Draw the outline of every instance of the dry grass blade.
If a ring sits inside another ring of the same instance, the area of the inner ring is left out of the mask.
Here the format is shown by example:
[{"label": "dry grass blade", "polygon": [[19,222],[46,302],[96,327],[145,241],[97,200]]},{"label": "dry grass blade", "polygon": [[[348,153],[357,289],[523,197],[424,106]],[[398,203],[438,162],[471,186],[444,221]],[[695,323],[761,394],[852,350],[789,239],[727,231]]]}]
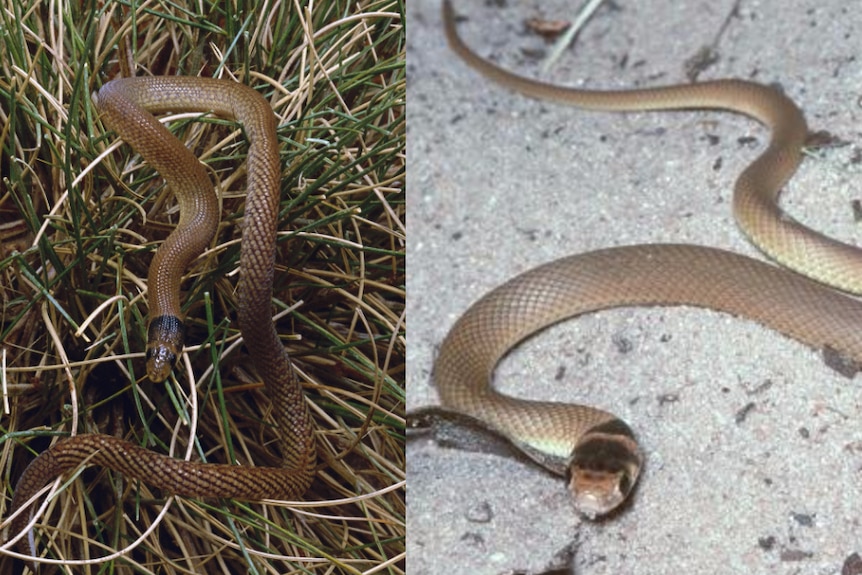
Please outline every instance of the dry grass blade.
[{"label": "dry grass blade", "polygon": [[[284,1],[178,4],[158,1],[135,4],[0,0],[4,48],[0,54],[0,310],[3,395],[9,407],[0,418],[0,461],[5,489],[0,514],[5,520],[12,486],[28,462],[60,436],[93,431],[118,435],[167,454],[248,465],[277,465],[267,399],[237,335],[235,290],[244,199],[246,142],[238,125],[188,114],[169,126],[209,167],[221,196],[223,215],[216,241],[189,271],[183,287],[189,347],[174,381],[156,386],[145,380],[142,359],[146,320],[146,270],[154,250],[178,220],[174,200],[160,178],[125,145],[109,150],[116,138],[100,126],[89,93],[121,73],[230,77],[255,87],[270,101],[279,120],[283,173],[279,252],[274,301],[281,310],[276,322],[304,383],[319,429],[320,471],[303,503],[178,500],[94,467],[62,486],[37,524],[38,549],[64,573],[403,573],[405,569],[403,423],[405,335],[405,211],[404,192],[405,89],[403,1],[378,1],[301,3]],[[0,573],[23,572],[26,563],[3,552]]]}]

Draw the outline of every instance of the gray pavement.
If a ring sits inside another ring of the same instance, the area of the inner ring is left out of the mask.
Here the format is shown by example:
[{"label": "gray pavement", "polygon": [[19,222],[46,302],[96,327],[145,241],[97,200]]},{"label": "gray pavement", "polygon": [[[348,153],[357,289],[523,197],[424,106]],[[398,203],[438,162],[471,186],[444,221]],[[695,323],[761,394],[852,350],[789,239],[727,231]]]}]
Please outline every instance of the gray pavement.
[{"label": "gray pavement", "polygon": [[[408,569],[411,575],[537,572],[568,553],[577,574],[744,573],[854,574],[853,553],[862,553],[859,512],[862,507],[862,378],[848,380],[827,369],[817,352],[749,322],[698,309],[617,309],[566,322],[529,341],[504,361],[497,375],[498,386],[509,393],[540,399],[590,403],[616,412],[635,428],[649,459],[632,507],[614,520],[594,525],[575,516],[564,484],[528,466],[494,456],[443,449],[420,440],[408,445]],[[768,132],[751,120],[723,112],[613,114],[591,113],[527,99],[480,78],[449,51],[442,36],[438,0],[411,0],[409,7],[409,291],[408,410],[437,402],[430,371],[436,349],[456,318],[480,295],[520,272],[562,256],[608,246],[653,242],[686,242],[720,247],[759,257],[735,226],[729,206],[734,179],[768,140]],[[744,0],[715,46],[720,58],[699,79],[737,77],[779,84],[805,111],[811,128],[828,130],[850,143],[806,160],[781,200],[783,208],[810,226],[850,242],[862,238],[850,206],[862,186],[859,166],[862,80],[862,8],[840,0]],[[617,1],[600,10],[546,80],[575,86],[621,88],[685,81],[685,62],[717,37],[735,2]],[[576,3],[552,2],[458,3],[457,10],[470,18],[459,27],[472,46],[514,71],[537,76],[535,55],[548,47],[523,27],[526,18],[572,19]]]}]

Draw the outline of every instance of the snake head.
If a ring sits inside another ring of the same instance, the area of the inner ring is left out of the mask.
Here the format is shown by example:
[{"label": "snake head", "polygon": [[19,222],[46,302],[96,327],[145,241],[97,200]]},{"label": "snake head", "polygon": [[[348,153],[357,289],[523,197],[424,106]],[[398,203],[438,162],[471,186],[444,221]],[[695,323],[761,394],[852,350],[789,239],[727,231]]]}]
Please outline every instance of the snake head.
[{"label": "snake head", "polygon": [[569,469],[569,487],[572,492],[576,509],[591,520],[614,511],[626,500],[636,484],[643,461],[643,456],[630,428],[620,420],[616,419],[593,428],[584,434],[575,447]]},{"label": "snake head", "polygon": [[176,316],[163,315],[152,319],[148,328],[148,339],[146,355],[148,378],[155,383],[159,383],[167,379],[178,359],[184,344],[184,327],[182,321]]}]

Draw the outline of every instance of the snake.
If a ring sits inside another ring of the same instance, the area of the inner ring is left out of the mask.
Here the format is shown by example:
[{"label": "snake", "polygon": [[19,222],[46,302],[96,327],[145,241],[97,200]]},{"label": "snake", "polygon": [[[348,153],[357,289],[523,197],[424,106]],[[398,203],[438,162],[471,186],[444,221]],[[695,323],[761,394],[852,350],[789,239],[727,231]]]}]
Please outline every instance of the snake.
[{"label": "snake", "polygon": [[[203,164],[155,118],[154,113],[208,112],[241,123],[249,143],[247,166],[247,190],[240,253],[240,277],[238,283],[238,324],[247,349],[265,386],[279,431],[282,467],[243,466],[180,460],[145,448],[115,436],[100,434],[83,434],[65,438],[43,452],[29,464],[17,482],[11,505],[11,513],[26,505],[43,486],[83,464],[105,467],[164,491],[183,497],[296,500],[306,492],[314,476],[316,463],[314,425],[302,388],[272,320],[272,295],[281,176],[275,114],[267,101],[255,90],[237,82],[207,77],[123,77],[104,84],[93,97],[100,118],[162,176],[176,197],[181,212],[178,224],[156,252],[149,269],[148,282],[149,325],[146,357],[148,377],[156,383],[168,377],[184,343],[183,316],[180,308],[179,287],[187,266],[213,239],[219,220],[219,207],[214,188]],[[11,523],[11,534],[20,533],[29,521],[28,513],[22,513]],[[33,532],[19,544],[22,551],[34,557]]]},{"label": "snake", "polygon": [[781,210],[777,203],[779,192],[797,170],[808,132],[804,116],[794,102],[777,90],[754,82],[730,79],[620,91],[584,90],[558,86],[514,74],[479,56],[460,38],[451,1],[443,0],[443,21],[449,45],[462,60],[487,78],[523,95],[591,110],[626,111],[689,109],[718,109],[748,115],[771,130],[771,139],[765,150],[745,168],[734,184],[733,207],[735,218],[748,239],[779,266],[718,248],[681,244],[646,244],[608,248],[566,257],[531,269],[488,292],[459,317],[443,340],[433,366],[433,375],[442,408],[469,416],[504,437],[547,470],[567,478],[576,511],[589,518],[608,516],[630,498],[646,459],[631,427],[616,415],[592,406],[531,400],[504,395],[493,387],[494,369],[503,356],[527,338],[553,324],[579,315],[622,306],[692,306],[712,309],[755,321],[818,350],[835,352],[855,366],[862,362],[862,303],[837,290],[862,293],[862,251],[806,228]]}]

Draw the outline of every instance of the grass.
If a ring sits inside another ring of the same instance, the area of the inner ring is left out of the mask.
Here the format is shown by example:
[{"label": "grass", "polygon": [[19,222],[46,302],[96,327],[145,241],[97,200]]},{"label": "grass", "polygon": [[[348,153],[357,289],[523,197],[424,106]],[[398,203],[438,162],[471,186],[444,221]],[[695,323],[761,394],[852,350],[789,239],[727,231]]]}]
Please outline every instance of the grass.
[{"label": "grass", "polygon": [[[139,4],[0,0],[0,100],[0,370],[4,407],[0,423],[1,515],[5,520],[15,480],[34,457],[59,437],[86,432],[114,433],[160,452],[246,464],[279,465],[266,397],[238,337],[235,289],[244,196],[246,142],[238,126],[220,119],[181,117],[169,126],[205,162],[221,194],[223,217],[215,242],[188,270],[183,296],[188,334],[186,355],[169,383],[154,385],[147,380],[142,365],[147,313],[145,278],[151,255],[179,219],[173,197],[160,178],[136,155],[100,125],[89,94],[118,75],[168,74],[228,77],[254,86],[270,101],[278,118],[283,170],[279,254],[274,297],[278,327],[303,382],[317,422],[320,468],[312,488],[300,504],[176,499],[95,467],[82,470],[52,499],[36,530],[40,554],[61,562],[60,573],[404,573],[405,524],[404,445],[405,124],[404,3],[398,0],[298,2],[144,2]],[[25,563],[0,550],[0,573],[23,572]]]}]

